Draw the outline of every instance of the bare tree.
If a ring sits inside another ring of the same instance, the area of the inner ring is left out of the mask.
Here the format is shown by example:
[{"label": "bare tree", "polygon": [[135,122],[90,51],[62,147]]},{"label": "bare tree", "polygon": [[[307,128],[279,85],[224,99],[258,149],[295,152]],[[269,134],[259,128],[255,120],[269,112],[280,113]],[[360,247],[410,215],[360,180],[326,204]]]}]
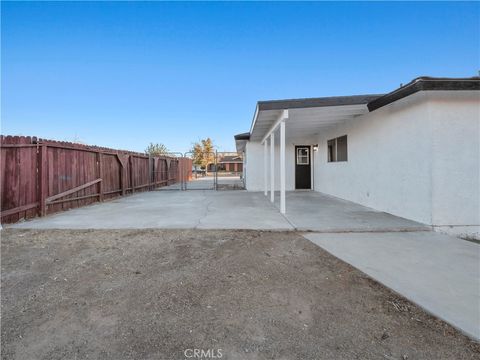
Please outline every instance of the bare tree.
[{"label": "bare tree", "polygon": [[157,144],[151,143],[150,144],[146,149],[145,152],[147,155],[154,156],[158,156],[167,155],[169,151],[165,145],[161,143],[155,143]]}]

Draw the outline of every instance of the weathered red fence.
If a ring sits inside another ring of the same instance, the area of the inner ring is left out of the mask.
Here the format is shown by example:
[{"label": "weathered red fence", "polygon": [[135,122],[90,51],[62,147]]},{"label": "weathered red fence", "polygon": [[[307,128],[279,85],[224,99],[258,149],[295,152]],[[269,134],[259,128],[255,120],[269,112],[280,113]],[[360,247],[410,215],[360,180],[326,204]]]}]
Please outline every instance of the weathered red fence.
[{"label": "weathered red fence", "polygon": [[1,135],[0,140],[1,154],[0,165],[1,223],[9,223],[82,206],[138,191],[151,190],[159,186],[169,185],[191,176],[191,160],[186,158],[164,157],[153,157],[140,153],[41,139],[33,137],[7,136]]}]

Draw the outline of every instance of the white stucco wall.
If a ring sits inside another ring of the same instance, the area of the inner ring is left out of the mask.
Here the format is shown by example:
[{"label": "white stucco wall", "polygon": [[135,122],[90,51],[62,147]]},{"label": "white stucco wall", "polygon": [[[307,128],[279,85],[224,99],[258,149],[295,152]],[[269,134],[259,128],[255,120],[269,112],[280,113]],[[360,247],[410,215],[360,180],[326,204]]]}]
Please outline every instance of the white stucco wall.
[{"label": "white stucco wall", "polygon": [[443,92],[431,94],[429,98],[429,104],[432,133],[432,151],[433,155],[432,164],[432,223],[438,230],[480,238],[480,96],[479,92],[460,92]]},{"label": "white stucco wall", "polygon": [[[432,225],[438,230],[456,234],[478,237],[480,225],[480,167],[479,143],[480,135],[480,104],[478,92],[449,91],[430,91],[415,94],[325,132],[319,138],[319,150],[316,161],[316,190],[330,194],[399,216]],[[326,140],[347,134],[349,161],[344,163],[327,163]]]},{"label": "white stucco wall", "polygon": [[[478,237],[480,226],[480,96],[479,91],[424,91],[410,96],[322,132],[316,139],[288,139],[286,146],[286,190],[293,190],[295,185],[294,158],[294,145],[319,145],[319,152],[312,152],[314,185],[315,190],[396,215],[431,225],[441,231]],[[247,147],[247,190],[260,192],[264,190],[263,147],[260,143],[248,142]],[[327,163],[327,140],[343,135],[348,135],[348,162]],[[279,152],[277,139],[275,168],[276,172],[276,191],[279,187]]]},{"label": "white stucco wall", "polygon": [[245,160],[244,165],[246,188],[249,191],[263,191],[264,183],[264,172],[263,168],[264,158],[263,146],[258,142],[253,142],[249,141],[246,145],[245,150]]},{"label": "white stucco wall", "polygon": [[[430,224],[432,211],[431,196],[431,160],[432,156],[431,137],[428,109],[423,100],[424,93],[418,93],[372,112],[356,118],[321,134],[318,139],[319,149],[316,155],[315,168],[316,190],[399,216]],[[348,152],[348,161],[327,163],[327,140],[347,134]]]},{"label": "white stucco wall", "polygon": [[[248,142],[246,145],[246,187],[248,191],[264,191],[264,147],[258,142]],[[293,141],[286,141],[286,177],[285,181],[286,185],[286,190],[290,191],[295,189],[295,145],[311,145],[316,144],[316,139],[308,138],[298,138]],[[279,191],[280,187],[280,160],[279,162],[280,153],[278,135],[275,141],[275,154],[274,158],[275,174],[275,191]],[[268,173],[267,177],[268,181],[268,190],[270,187],[270,146],[268,145],[267,167]],[[312,188],[314,175],[313,171],[314,166],[312,163]],[[313,160],[313,153],[311,159]]]}]

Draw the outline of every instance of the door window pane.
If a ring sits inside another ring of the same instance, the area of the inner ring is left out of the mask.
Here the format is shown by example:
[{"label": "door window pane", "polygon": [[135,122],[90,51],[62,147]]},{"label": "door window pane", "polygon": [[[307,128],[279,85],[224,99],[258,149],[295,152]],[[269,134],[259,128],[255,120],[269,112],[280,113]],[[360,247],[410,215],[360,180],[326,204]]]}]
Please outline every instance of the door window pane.
[{"label": "door window pane", "polygon": [[297,148],[297,165],[309,165],[309,148]]}]

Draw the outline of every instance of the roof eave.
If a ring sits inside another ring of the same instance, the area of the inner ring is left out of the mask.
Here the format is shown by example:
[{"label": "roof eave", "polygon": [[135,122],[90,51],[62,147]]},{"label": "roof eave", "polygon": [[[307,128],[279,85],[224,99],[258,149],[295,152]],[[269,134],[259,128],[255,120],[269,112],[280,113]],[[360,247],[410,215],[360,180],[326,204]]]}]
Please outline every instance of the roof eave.
[{"label": "roof eave", "polygon": [[249,140],[250,136],[250,134],[248,131],[247,133],[243,133],[235,135],[234,134],[234,138],[237,142],[237,140]]},{"label": "roof eave", "polygon": [[399,88],[372,101],[367,104],[369,111],[371,112],[396,101],[420,91],[456,90],[480,90],[480,77],[466,78],[440,78],[420,77],[413,80],[409,83]]},{"label": "roof eave", "polygon": [[[319,107],[339,106],[348,105],[362,105],[383,96],[385,94],[367,94],[363,95],[341,96],[314,98],[288,99],[282,100],[277,100],[259,101],[257,104],[257,109],[256,114],[260,111],[278,110]],[[258,114],[254,117],[256,118]]]}]

